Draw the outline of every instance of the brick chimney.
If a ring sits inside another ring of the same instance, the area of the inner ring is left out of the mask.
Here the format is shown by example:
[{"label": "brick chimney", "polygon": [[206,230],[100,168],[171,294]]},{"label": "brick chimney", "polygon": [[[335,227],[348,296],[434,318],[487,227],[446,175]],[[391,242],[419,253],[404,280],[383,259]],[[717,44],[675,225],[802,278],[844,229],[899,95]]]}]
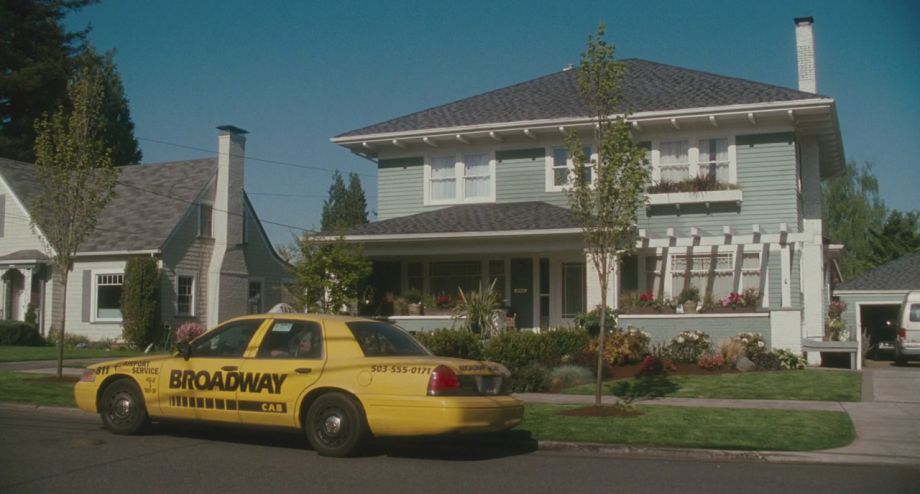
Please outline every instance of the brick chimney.
[{"label": "brick chimney", "polygon": [[798,89],[803,92],[816,93],[816,81],[815,58],[813,28],[814,18],[810,16],[808,17],[799,17],[794,19],[795,24],[798,76]]}]

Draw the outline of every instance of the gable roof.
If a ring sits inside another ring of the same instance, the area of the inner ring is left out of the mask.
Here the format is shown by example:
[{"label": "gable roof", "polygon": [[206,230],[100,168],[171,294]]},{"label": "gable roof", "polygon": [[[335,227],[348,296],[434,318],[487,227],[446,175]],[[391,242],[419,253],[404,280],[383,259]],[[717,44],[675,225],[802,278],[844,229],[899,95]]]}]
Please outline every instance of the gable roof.
[{"label": "gable roof", "polygon": [[[587,117],[591,114],[580,97],[577,80],[578,68],[550,74],[528,81],[417,112],[340,134],[339,138],[437,128],[447,128],[486,124],[549,119]],[[812,100],[821,96],[778,86],[704,72],[638,59],[625,59],[626,73],[622,88],[623,96],[620,111],[645,112],[799,100]]]},{"label": "gable roof", "polygon": [[[204,159],[157,164],[139,165],[120,167],[121,173],[116,186],[114,198],[97,219],[96,231],[81,246],[80,253],[112,252],[156,250],[160,249],[170,234],[217,172],[217,158]],[[0,158],[0,173],[26,208],[32,210],[40,193],[37,180],[35,165]]]},{"label": "gable roof", "polygon": [[453,233],[526,231],[573,229],[579,228],[568,209],[541,202],[498,203],[459,205],[417,214],[384,220],[352,228],[346,231],[347,237]]},{"label": "gable roof", "polygon": [[920,254],[912,254],[903,256],[862,274],[859,276],[837,286],[835,291],[854,291],[877,290],[885,291],[902,290],[915,290],[920,289]]}]

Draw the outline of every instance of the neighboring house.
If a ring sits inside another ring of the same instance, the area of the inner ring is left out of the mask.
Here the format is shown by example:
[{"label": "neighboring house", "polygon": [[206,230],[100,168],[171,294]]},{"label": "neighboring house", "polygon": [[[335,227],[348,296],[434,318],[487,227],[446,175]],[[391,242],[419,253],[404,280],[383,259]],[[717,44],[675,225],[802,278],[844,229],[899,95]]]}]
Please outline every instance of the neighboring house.
[{"label": "neighboring house", "polygon": [[[675,298],[688,283],[717,299],[753,287],[762,295],[758,312],[723,314],[623,315],[619,324],[644,327],[661,340],[688,329],[704,329],[717,341],[744,331],[762,332],[774,347],[801,349],[802,338],[821,338],[826,289],[820,181],[841,171],[844,158],[834,99],[814,94],[814,65],[810,18],[798,20],[800,91],[635,59],[623,60],[628,71],[623,86],[623,108],[628,110],[635,138],[647,147],[653,182],[711,175],[725,189],[694,193],[649,193],[647,207],[638,214],[636,255],[625,258],[615,271],[608,305],[616,307],[625,294],[652,291],[657,298]],[[413,287],[432,295],[449,294],[494,280],[502,297],[517,313],[517,327],[536,328],[573,324],[575,315],[601,304],[596,274],[585,256],[581,230],[570,215],[565,189],[572,164],[563,142],[566,131],[577,130],[596,157],[596,145],[590,141],[593,122],[578,93],[577,68],[567,70],[341,134],[331,141],[375,162],[378,172],[378,221],[347,231],[346,240],[361,243],[374,262],[378,291],[400,294]],[[410,317],[397,319],[409,329],[426,329],[450,325],[450,320]]]},{"label": "neighboring house", "polygon": [[[212,327],[224,319],[241,314],[264,311],[282,300],[283,284],[287,276],[286,265],[275,253],[243,189],[245,131],[229,126],[220,127],[218,158],[122,167],[114,199],[98,217],[96,229],[81,246],[68,279],[66,333],[84,335],[92,339],[119,339],[122,334],[120,299],[126,261],[135,256],[151,256],[157,259],[161,268],[162,323],[173,328],[190,320]],[[36,308],[40,329],[44,335],[51,328],[59,327],[63,312],[64,287],[47,253],[40,228],[33,232],[30,224],[37,195],[36,166],[0,158],[0,294],[2,319],[23,320],[30,303]]]},{"label": "neighboring house", "polygon": [[848,305],[847,309],[841,316],[852,336],[880,330],[889,322],[896,325],[898,312],[907,292],[920,289],[920,253],[903,256],[836,286],[833,294]]}]

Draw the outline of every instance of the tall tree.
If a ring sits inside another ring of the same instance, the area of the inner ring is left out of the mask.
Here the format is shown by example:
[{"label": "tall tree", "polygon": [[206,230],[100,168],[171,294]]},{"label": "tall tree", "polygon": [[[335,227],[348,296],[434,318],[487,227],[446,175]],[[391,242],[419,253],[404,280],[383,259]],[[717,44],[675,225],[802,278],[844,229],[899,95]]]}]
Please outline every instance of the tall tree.
[{"label": "tall tree", "polygon": [[871,256],[870,260],[874,266],[879,266],[907,254],[920,254],[920,213],[913,211],[905,213],[898,211],[892,211],[880,229],[870,229],[868,239],[871,250]]},{"label": "tall tree", "polygon": [[82,48],[88,30],[69,33],[61,23],[67,13],[79,10],[96,0],[0,0],[0,156],[30,162],[36,158],[33,149],[36,137],[35,121],[43,115],[52,113],[66,101],[68,82],[75,66],[73,58]]},{"label": "tall tree", "polygon": [[[595,37],[589,35],[586,51],[582,54],[577,76],[580,93],[594,120],[593,141],[597,148],[597,161],[592,163],[584,153],[581,139],[575,130],[570,131],[565,142],[575,165],[568,193],[569,201],[573,216],[583,231],[585,247],[598,278],[602,305],[606,305],[610,276],[618,256],[634,250],[634,227],[639,209],[645,202],[644,188],[648,182],[649,172],[645,162],[645,149],[633,141],[625,112],[618,115],[622,94],[622,82],[625,75],[625,66],[614,58],[615,47],[604,42],[605,25],[601,24]],[[607,310],[601,310],[595,398],[595,406],[601,405],[601,387]]]},{"label": "tall tree", "polygon": [[85,68],[99,69],[103,75],[103,98],[102,109],[106,122],[103,138],[106,145],[113,148],[113,162],[117,165],[134,164],[141,162],[141,153],[134,135],[134,128],[121,80],[114,63],[114,51],[101,56],[86,40],[89,29],[77,32],[68,32],[61,23],[66,15],[96,2],[98,0],[0,0],[0,156],[31,162],[35,160],[34,147],[36,136],[34,124],[42,115],[52,113],[62,106],[68,111],[67,83]]},{"label": "tall tree", "polygon": [[162,336],[159,323],[160,301],[160,273],[157,260],[151,257],[132,257],[126,263],[120,303],[123,322],[123,329],[122,333],[125,340],[136,348],[143,349],[153,343],[157,343]]},{"label": "tall tree", "polygon": [[300,253],[292,268],[295,279],[295,297],[299,305],[310,312],[331,313],[338,313],[342,307],[357,301],[365,282],[371,274],[371,262],[363,256],[360,248],[346,243],[340,238],[334,239],[304,235],[298,242]]},{"label": "tall tree", "polygon": [[103,74],[85,68],[69,85],[68,96],[71,112],[66,111],[63,105],[53,115],[40,118],[36,123],[37,136],[35,146],[37,180],[39,189],[32,216],[32,228],[39,231],[55,267],[54,277],[58,277],[64,288],[60,302],[63,310],[59,338],[59,355],[57,373],[61,378],[66,320],[67,281],[79,247],[95,228],[97,216],[112,199],[119,171],[111,165],[111,149],[104,147],[102,135],[104,126],[100,112],[103,98]]},{"label": "tall tree", "polygon": [[858,166],[851,161],[846,166],[842,174],[825,181],[822,185],[822,194],[824,217],[826,224],[826,234],[832,243],[844,244],[844,253],[840,263],[841,273],[845,279],[849,279],[877,265],[873,259],[872,248],[867,232],[882,229],[887,213],[887,209],[879,194],[879,184],[872,171],[872,165],[868,163]]},{"label": "tall tree", "polygon": [[352,172],[349,176],[349,185],[346,187],[343,177],[337,169],[333,175],[327,198],[324,202],[321,221],[321,229],[325,232],[336,232],[350,227],[367,223],[367,205],[364,193],[358,176]]},{"label": "tall tree", "polygon": [[115,51],[111,50],[103,55],[99,54],[92,45],[87,45],[78,57],[78,67],[94,69],[96,66],[102,75],[104,93],[101,111],[104,116],[103,140],[105,145],[112,149],[112,161],[114,166],[121,166],[141,163],[142,153],[134,134],[134,124],[131,118],[128,102],[121,79],[114,62]]}]

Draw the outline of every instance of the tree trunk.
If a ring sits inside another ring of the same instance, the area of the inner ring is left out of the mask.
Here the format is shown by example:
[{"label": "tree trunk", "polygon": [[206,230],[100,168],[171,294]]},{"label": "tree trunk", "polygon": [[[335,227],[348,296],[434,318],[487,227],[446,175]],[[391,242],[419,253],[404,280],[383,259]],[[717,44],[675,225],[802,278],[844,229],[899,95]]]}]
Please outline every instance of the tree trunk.
[{"label": "tree trunk", "polygon": [[602,263],[598,272],[599,281],[601,296],[601,302],[600,307],[601,309],[598,342],[597,372],[595,394],[595,406],[601,406],[603,369],[603,362],[605,347],[605,324],[606,320],[607,282],[607,263],[605,259]]},{"label": "tree trunk", "polygon": [[59,332],[58,351],[57,374],[58,380],[62,379],[63,375],[62,371],[63,367],[64,353],[64,343],[66,320],[66,306],[67,286],[68,274],[65,270],[62,275],[63,293],[61,302],[62,306],[62,313],[61,326]]}]

